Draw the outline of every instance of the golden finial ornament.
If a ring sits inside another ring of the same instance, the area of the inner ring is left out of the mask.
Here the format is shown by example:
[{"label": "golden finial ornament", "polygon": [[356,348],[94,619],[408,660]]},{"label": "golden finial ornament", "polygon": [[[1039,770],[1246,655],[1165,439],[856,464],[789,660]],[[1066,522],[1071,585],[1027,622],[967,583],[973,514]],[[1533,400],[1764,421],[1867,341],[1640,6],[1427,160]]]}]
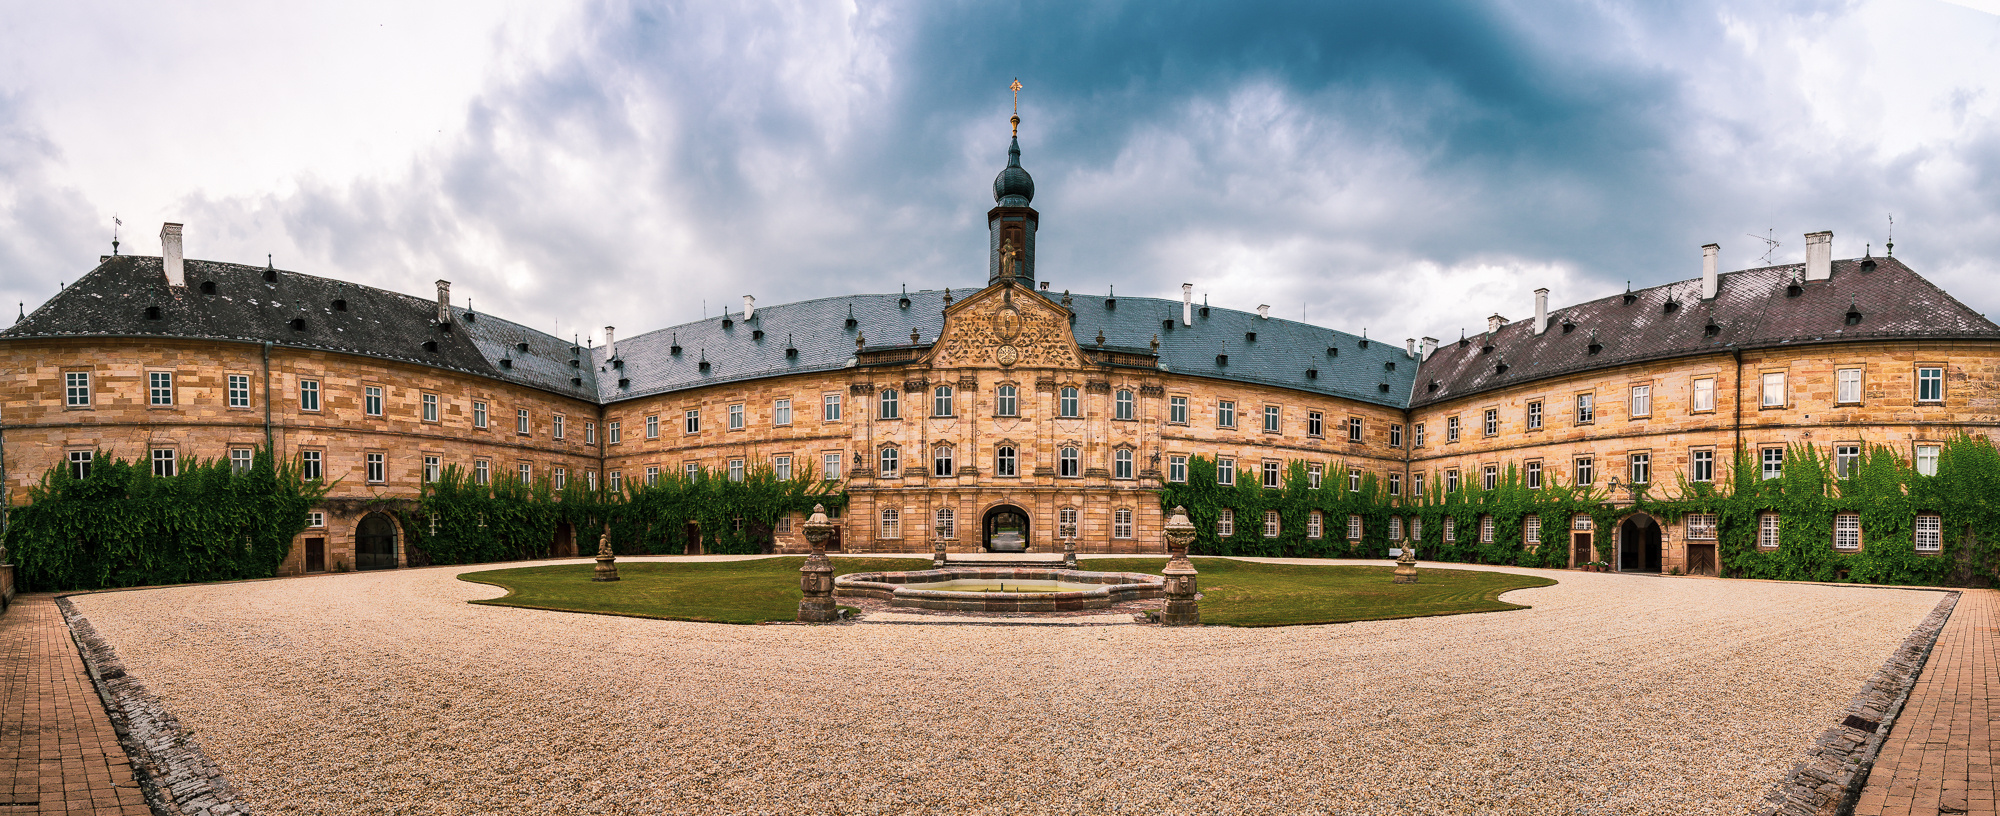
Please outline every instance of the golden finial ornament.
[{"label": "golden finial ornament", "polygon": [[1017,138],[1020,119],[1018,112],[1018,95],[1023,86],[1016,77],[1009,87],[1013,94],[1013,114],[1011,118],[1012,130],[1012,135]]}]

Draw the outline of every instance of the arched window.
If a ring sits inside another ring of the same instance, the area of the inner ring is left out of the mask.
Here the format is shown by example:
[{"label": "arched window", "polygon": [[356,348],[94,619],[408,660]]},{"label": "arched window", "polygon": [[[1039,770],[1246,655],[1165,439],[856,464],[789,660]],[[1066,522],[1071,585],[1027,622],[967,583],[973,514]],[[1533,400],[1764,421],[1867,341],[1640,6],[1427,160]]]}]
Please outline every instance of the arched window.
[{"label": "arched window", "polygon": [[1133,393],[1129,390],[1118,390],[1115,397],[1115,418],[1119,420],[1131,420],[1135,418],[1135,407]]},{"label": "arched window", "polygon": [[879,395],[879,404],[878,419],[899,419],[899,396],[896,389],[883,389]]},{"label": "arched window", "polygon": [[1133,511],[1128,508],[1121,508],[1114,511],[1113,538],[1128,539],[1133,537]]},{"label": "arched window", "polygon": [[943,477],[948,477],[954,474],[953,448],[949,445],[939,445],[934,448],[934,476]]},{"label": "arched window", "polygon": [[900,538],[900,515],[897,508],[883,508],[880,514],[880,537],[889,539]]},{"label": "arched window", "polygon": [[1001,446],[996,449],[995,458],[995,475],[1003,477],[1013,477],[1018,475],[1018,467],[1016,451],[1013,446]]},{"label": "arched window", "polygon": [[1000,385],[997,390],[996,399],[996,412],[998,416],[1007,417],[1013,417],[1018,415],[1017,390],[1014,385]]},{"label": "arched window", "polygon": [[881,448],[880,455],[880,477],[894,477],[900,474],[899,460],[899,450],[893,446]]},{"label": "arched window", "polygon": [[1114,455],[1114,478],[1129,479],[1133,478],[1133,451],[1129,449],[1118,449]]},{"label": "arched window", "polygon": [[1075,418],[1080,416],[1080,408],[1078,390],[1074,387],[1065,386],[1060,389],[1059,404],[1059,417],[1066,418]]},{"label": "arched window", "polygon": [[1078,516],[1077,509],[1073,507],[1064,507],[1059,510],[1058,517],[1058,528],[1057,533],[1059,538],[1075,538],[1078,534]]},{"label": "arched window", "polygon": [[934,390],[933,417],[953,417],[953,388],[948,385],[939,385]]},{"label": "arched window", "polygon": [[951,508],[938,508],[935,513],[935,529],[937,537],[943,539],[955,539],[955,511]]},{"label": "arched window", "polygon": [[1066,477],[1074,477],[1080,474],[1079,462],[1079,453],[1077,448],[1071,447],[1065,447],[1060,450],[1059,461],[1059,476]]}]

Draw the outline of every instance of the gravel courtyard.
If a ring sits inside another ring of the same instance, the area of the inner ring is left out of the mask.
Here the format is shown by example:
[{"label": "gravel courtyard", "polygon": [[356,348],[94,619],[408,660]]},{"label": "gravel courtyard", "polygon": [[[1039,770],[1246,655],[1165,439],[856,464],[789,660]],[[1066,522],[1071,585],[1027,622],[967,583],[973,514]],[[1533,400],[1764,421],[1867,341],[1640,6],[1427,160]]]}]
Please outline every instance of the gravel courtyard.
[{"label": "gravel courtyard", "polygon": [[128,670],[167,703],[260,814],[741,813],[919,813],[1740,814],[1788,771],[1892,650],[1941,599],[1933,592],[1558,572],[1559,585],[1508,593],[1528,611],[1278,629],[920,625],[724,626],[548,612],[466,604],[504,591],[454,579],[483,565],[76,596],[73,603],[118,650]]}]

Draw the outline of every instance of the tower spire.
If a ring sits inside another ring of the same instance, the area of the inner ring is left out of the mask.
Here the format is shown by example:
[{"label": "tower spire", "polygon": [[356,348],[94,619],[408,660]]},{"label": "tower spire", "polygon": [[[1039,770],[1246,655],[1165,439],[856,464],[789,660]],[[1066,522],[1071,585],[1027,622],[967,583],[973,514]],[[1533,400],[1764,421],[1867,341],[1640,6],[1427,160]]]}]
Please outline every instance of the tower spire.
[{"label": "tower spire", "polygon": [[1013,94],[1013,114],[1011,118],[1011,122],[1013,130],[1012,134],[1014,138],[1018,139],[1018,127],[1020,122],[1018,101],[1019,93],[1023,86],[1016,77],[1009,87]]},{"label": "tower spire", "polygon": [[1019,138],[1019,93],[1022,87],[1017,77],[1008,87],[1013,95],[1013,112],[1010,118],[1011,134],[1007,164],[994,180],[993,193],[996,206],[988,214],[990,236],[989,255],[989,284],[1007,281],[1032,288],[1034,284],[1035,233],[1039,215],[1031,206],[1034,189],[1032,178],[1021,165]]}]

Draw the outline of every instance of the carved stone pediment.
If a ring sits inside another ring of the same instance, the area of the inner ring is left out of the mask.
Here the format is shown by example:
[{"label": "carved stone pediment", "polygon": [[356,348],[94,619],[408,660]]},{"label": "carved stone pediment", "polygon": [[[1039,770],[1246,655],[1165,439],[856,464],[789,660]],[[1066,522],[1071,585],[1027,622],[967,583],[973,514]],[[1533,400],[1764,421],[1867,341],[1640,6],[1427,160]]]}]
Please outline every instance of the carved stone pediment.
[{"label": "carved stone pediment", "polygon": [[946,323],[930,362],[937,368],[993,367],[1076,367],[1080,357],[1069,327],[1068,313],[1031,292],[1003,284],[989,287],[947,309]]}]

